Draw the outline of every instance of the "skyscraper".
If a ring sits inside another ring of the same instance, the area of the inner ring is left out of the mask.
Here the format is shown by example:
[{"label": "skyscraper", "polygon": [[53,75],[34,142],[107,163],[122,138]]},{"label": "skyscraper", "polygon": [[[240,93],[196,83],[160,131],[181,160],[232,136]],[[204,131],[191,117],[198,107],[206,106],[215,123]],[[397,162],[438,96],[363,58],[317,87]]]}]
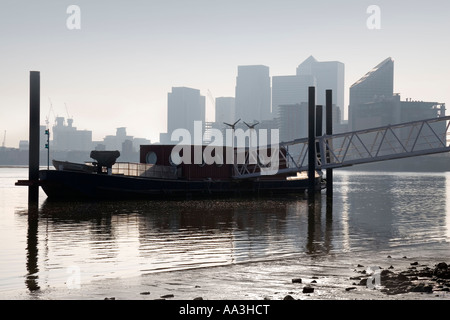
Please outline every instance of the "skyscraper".
[{"label": "skyscraper", "polygon": [[394,79],[394,63],[392,58],[387,58],[370,71],[350,87],[349,120],[349,126],[350,130],[356,130],[361,125],[357,125],[358,118],[357,114],[362,105],[369,103],[392,99],[394,95],[393,85]]},{"label": "skyscraper", "polygon": [[233,97],[219,97],[215,99],[215,122],[221,124],[224,122],[230,123],[234,123],[237,119],[235,119],[235,98]]},{"label": "skyscraper", "polygon": [[307,137],[308,133],[308,102],[302,102],[301,104],[297,104],[281,105],[278,106],[278,117],[277,121],[280,132],[280,141],[285,142]]},{"label": "skyscraper", "polygon": [[235,110],[235,117],[244,121],[250,122],[255,120],[260,121],[272,119],[271,112],[271,87],[270,82],[269,67],[261,65],[253,65],[249,66],[238,66],[238,75],[236,79]]},{"label": "skyscraper", "polygon": [[308,101],[308,87],[312,86],[316,86],[315,78],[311,75],[290,75],[286,76],[276,76],[272,77],[272,115],[274,119],[280,116],[279,111],[279,107],[282,105],[287,105],[300,104]]},{"label": "skyscraper", "polygon": [[334,61],[328,61],[322,62],[318,61],[312,56],[311,56],[298,66],[297,71],[297,75],[309,75],[314,77],[316,82],[316,104],[325,106],[326,101],[325,96],[326,90],[330,89],[333,91],[332,98],[335,105],[341,109],[344,107],[344,96],[345,74],[345,67],[342,62]]},{"label": "skyscraper", "polygon": [[168,93],[168,107],[167,130],[169,140],[173,131],[180,128],[187,129],[193,137],[194,131],[194,121],[202,121],[203,126],[205,123],[205,96],[200,95],[200,90],[184,87],[173,87],[172,92]]}]

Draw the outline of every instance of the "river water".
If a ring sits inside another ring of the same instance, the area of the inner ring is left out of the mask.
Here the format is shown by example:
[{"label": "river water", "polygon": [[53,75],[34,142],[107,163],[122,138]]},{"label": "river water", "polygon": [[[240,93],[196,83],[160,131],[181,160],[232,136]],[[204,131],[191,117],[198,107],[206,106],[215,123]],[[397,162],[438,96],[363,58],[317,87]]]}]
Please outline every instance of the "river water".
[{"label": "river water", "polygon": [[[18,180],[27,178],[27,168],[0,168],[0,299],[103,299],[110,296],[119,299],[155,299],[170,293],[174,299],[192,299],[198,296],[208,299],[282,299],[287,293],[299,299],[386,299],[381,292],[365,288],[349,291],[343,290],[353,284],[349,279],[354,274],[358,264],[403,267],[414,261],[430,265],[443,261],[450,262],[450,173],[396,173],[334,171],[334,195],[332,203],[326,201],[325,191],[312,204],[303,197],[273,198],[177,201],[49,202],[41,190],[37,208],[29,208],[27,202],[27,188],[13,185]],[[317,279],[315,294],[305,295],[291,280],[299,277],[306,282]],[[407,294],[394,299],[423,299],[425,295]],[[449,294],[427,295],[432,299],[450,299]]]}]

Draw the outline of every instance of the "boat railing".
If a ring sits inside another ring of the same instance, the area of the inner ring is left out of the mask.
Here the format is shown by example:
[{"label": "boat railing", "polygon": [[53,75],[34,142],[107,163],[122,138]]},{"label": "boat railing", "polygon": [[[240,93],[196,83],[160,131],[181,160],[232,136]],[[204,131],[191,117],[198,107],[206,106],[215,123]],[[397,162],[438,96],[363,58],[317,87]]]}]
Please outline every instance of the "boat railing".
[{"label": "boat railing", "polygon": [[177,169],[176,167],[156,165],[140,163],[116,162],[112,167],[112,174],[129,176],[138,177],[155,178],[166,179],[177,179],[178,175]]}]

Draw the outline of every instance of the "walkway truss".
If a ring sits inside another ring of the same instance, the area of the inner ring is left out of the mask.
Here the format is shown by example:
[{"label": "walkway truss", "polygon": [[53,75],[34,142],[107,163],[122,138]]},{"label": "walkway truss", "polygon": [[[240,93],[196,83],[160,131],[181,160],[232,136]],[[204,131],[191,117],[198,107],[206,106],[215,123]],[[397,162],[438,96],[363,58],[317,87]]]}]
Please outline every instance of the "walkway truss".
[{"label": "walkway truss", "polygon": [[[316,139],[316,171],[331,168],[338,168],[367,163],[396,159],[447,152],[450,152],[450,146],[448,142],[450,116],[442,117],[399,124],[363,130],[318,137]],[[291,174],[308,170],[308,139],[305,138],[279,144],[281,145],[277,148],[272,147],[272,150],[278,150],[278,159],[279,168],[276,175]],[[251,163],[246,163],[234,166],[234,177],[243,179],[261,176],[261,168],[267,168],[267,163],[263,167],[259,161]]]}]

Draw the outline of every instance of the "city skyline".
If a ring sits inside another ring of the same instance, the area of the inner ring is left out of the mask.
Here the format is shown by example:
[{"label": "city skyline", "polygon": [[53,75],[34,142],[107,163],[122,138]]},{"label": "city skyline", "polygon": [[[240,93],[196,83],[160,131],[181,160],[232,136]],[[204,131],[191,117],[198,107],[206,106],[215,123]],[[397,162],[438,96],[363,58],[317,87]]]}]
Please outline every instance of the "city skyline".
[{"label": "city skyline", "polygon": [[[340,61],[345,64],[345,101],[341,116],[347,120],[348,99],[350,86],[386,57],[392,57],[396,64],[394,90],[406,98],[447,103],[449,99],[447,75],[450,70],[450,64],[446,56],[448,44],[445,40],[450,27],[450,23],[446,17],[450,4],[439,0],[432,6],[419,2],[401,2],[377,1],[381,11],[381,28],[373,30],[366,25],[370,14],[366,11],[372,3],[364,1],[343,1],[338,3],[323,1],[307,5],[297,1],[229,1],[225,3],[212,3],[208,1],[158,3],[150,1],[137,1],[131,6],[124,1],[104,2],[75,1],[81,10],[81,30],[71,30],[66,27],[68,1],[62,1],[56,5],[48,1],[23,5],[6,0],[0,14],[0,36],[4,44],[0,65],[2,72],[0,79],[0,135],[6,130],[6,147],[17,147],[19,140],[28,139],[28,92],[29,70],[41,71],[41,123],[45,123],[52,99],[55,115],[73,117],[80,129],[94,128],[93,140],[99,140],[119,127],[127,127],[130,135],[158,141],[160,132],[166,132],[167,116],[167,95],[171,87],[185,86],[198,89],[204,97],[209,90],[213,97],[233,97],[238,65],[265,65],[269,67],[271,77],[295,74],[295,68],[311,54],[319,61]],[[206,121],[214,121],[214,110],[209,98],[206,102]]]}]

